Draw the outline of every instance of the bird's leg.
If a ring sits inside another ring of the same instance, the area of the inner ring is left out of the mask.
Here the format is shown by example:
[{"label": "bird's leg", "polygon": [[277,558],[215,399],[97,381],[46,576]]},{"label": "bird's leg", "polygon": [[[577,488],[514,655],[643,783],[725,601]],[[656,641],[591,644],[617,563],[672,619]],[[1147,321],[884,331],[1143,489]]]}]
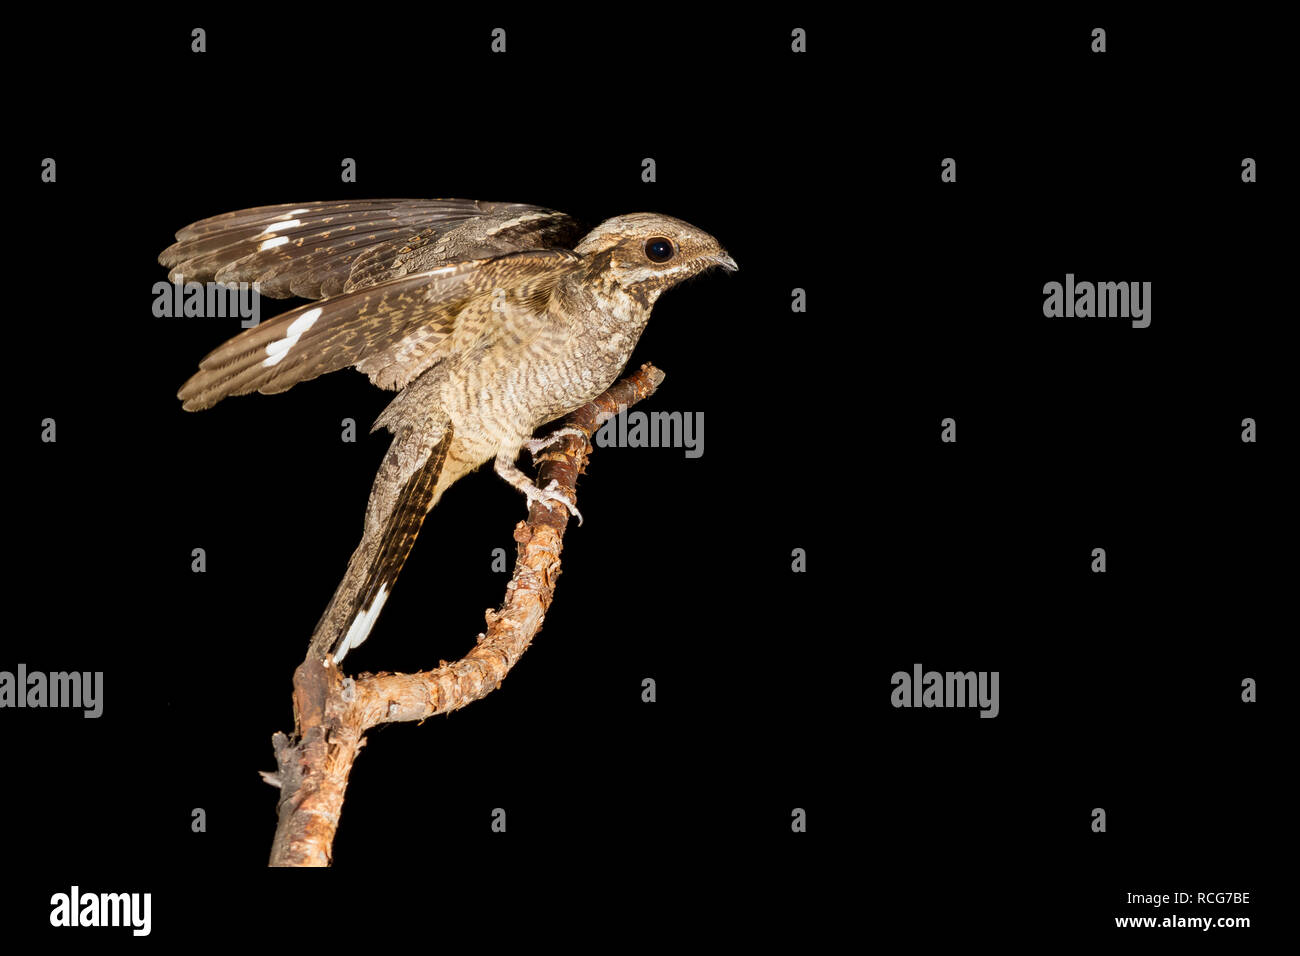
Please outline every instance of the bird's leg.
[{"label": "bird's leg", "polygon": [[539,453],[558,442],[563,438],[569,436],[581,437],[585,443],[588,439],[587,433],[582,429],[571,426],[565,426],[551,433],[543,438],[534,438],[524,442],[522,447],[530,452],[535,462]]},{"label": "bird's leg", "polygon": [[553,480],[544,488],[540,488],[514,465],[514,455],[503,452],[497,455],[494,462],[494,472],[526,496],[529,506],[535,501],[540,502],[553,511],[552,501],[560,501],[581,524],[583,519],[575,504],[564,494],[557,490],[558,480]]}]

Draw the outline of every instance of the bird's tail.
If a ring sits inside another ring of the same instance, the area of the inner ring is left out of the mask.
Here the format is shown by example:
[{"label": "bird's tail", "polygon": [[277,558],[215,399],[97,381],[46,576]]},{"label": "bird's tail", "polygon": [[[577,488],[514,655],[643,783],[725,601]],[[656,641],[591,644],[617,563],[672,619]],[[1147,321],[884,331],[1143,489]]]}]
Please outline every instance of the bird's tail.
[{"label": "bird's tail", "polygon": [[[364,642],[379,615],[412,548],[425,518],[445,489],[458,475],[443,473],[453,441],[453,428],[448,422],[445,432],[425,461],[405,482],[393,503],[376,522],[368,514],[366,530],[330,603],[317,625],[312,639],[311,650],[318,657],[333,656],[336,663],[341,662],[348,651]],[[381,468],[371,500],[372,512],[376,510],[385,475]]]}]

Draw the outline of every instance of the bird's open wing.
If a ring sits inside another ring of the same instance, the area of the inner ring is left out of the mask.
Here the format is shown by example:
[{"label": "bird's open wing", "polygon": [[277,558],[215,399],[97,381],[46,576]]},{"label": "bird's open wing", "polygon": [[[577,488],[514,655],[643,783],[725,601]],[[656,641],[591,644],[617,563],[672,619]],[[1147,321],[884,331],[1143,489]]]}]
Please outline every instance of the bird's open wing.
[{"label": "bird's open wing", "polygon": [[536,321],[560,278],[583,263],[582,257],[568,250],[556,249],[513,253],[488,259],[473,259],[386,281],[298,308],[246,330],[203,358],[198,372],[177,392],[187,411],[207,408],[228,396],[252,392],[277,393],[325,373],[352,365],[368,375],[376,386],[398,390],[438,362],[500,334],[528,340],[536,333]]},{"label": "bird's open wing", "polygon": [[158,256],[173,281],[256,282],[262,295],[280,298],[294,295],[318,300],[464,259],[483,258],[532,249],[569,248],[581,237],[578,225],[566,214],[531,205],[451,199],[429,200],[398,199],[289,204],[258,207],[223,214],[190,224],[176,234],[177,241]]}]

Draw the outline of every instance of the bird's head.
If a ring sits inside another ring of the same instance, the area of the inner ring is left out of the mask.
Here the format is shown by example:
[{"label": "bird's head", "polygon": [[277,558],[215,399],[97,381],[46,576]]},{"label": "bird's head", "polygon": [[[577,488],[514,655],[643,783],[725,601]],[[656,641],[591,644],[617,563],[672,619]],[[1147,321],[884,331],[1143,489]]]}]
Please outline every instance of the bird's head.
[{"label": "bird's head", "polygon": [[729,271],[739,268],[714,237],[684,221],[660,214],[634,213],[606,220],[586,235],[574,250],[590,260],[590,273],[618,286],[644,304],[652,304],[661,292],[714,266],[720,266]]}]

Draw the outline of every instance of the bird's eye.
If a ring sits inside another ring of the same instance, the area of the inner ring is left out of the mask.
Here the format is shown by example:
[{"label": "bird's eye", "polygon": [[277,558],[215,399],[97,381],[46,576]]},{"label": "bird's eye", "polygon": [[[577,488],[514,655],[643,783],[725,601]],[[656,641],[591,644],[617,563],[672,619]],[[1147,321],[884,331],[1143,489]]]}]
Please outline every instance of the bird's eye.
[{"label": "bird's eye", "polygon": [[653,262],[660,263],[666,262],[673,258],[675,249],[671,240],[663,237],[654,237],[647,240],[644,247],[646,257]]}]

